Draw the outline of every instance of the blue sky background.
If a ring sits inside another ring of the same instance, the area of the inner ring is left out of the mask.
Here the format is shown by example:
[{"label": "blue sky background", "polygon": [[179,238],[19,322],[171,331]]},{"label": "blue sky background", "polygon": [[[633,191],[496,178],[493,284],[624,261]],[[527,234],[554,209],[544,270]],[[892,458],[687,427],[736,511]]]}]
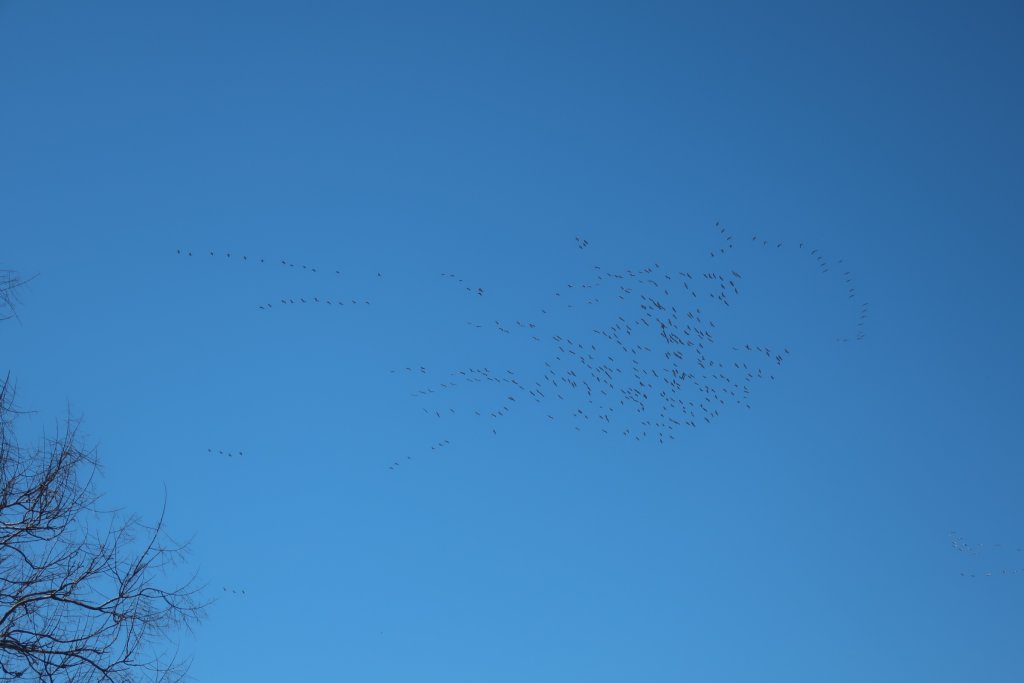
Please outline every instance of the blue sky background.
[{"label": "blue sky background", "polygon": [[[50,427],[69,405],[99,446],[108,501],[154,517],[167,485],[170,529],[193,540],[193,557],[218,601],[197,637],[184,643],[199,681],[786,681],[1018,681],[1024,673],[1024,573],[1020,452],[1022,128],[1022,11],[1017,3],[664,3],[12,2],[0,5],[0,266],[38,275],[25,292],[19,322],[4,324],[0,352],[19,382],[19,402],[38,411],[25,428]],[[420,399],[409,394],[470,366],[535,378],[546,357],[521,329],[502,335],[493,322],[540,321],[545,335],[585,335],[627,311],[613,301],[567,310],[566,284],[655,263],[671,272],[736,269],[745,285],[728,309],[713,309],[725,336],[792,351],[774,379],[753,388],[750,409],[733,409],[664,445],[576,427],[567,406],[527,405],[498,420],[471,414],[502,399],[474,385]],[[800,241],[854,273],[858,299],[849,301],[837,267],[821,274]],[[262,304],[311,297],[371,301],[343,307]],[[861,341],[836,343],[853,330],[860,302],[871,304]],[[714,260],[718,220],[740,246]],[[949,532],[985,549],[972,555],[952,549]],[[486,290],[474,297],[442,272]]]}]

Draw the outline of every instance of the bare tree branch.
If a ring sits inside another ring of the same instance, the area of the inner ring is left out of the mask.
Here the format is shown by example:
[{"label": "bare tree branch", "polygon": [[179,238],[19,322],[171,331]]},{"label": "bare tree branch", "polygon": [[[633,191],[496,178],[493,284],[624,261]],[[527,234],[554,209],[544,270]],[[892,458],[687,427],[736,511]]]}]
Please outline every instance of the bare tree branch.
[{"label": "bare tree branch", "polygon": [[165,532],[163,511],[155,524],[147,524],[137,517],[102,509],[93,482],[99,467],[94,452],[79,445],[78,422],[68,417],[54,435],[29,448],[20,445],[14,432],[19,413],[13,405],[14,391],[9,375],[0,389],[0,680],[24,679],[56,683],[123,683],[146,681],[165,683],[182,679],[188,664],[164,649],[180,627],[190,628],[202,618],[204,605],[195,579],[170,583],[172,570],[184,559],[186,547],[171,540]]},{"label": "bare tree branch", "polygon": [[0,269],[0,321],[6,320],[17,317],[16,308],[20,301],[18,296],[20,288],[22,287],[34,278],[23,279],[16,271]]}]

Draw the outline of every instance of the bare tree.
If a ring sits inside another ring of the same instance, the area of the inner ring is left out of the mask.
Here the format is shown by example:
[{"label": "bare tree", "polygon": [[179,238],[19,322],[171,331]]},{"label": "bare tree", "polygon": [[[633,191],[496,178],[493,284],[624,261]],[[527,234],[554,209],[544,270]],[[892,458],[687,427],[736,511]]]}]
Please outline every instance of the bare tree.
[{"label": "bare tree", "polygon": [[[26,448],[19,443],[15,428],[21,415],[14,405],[14,388],[8,374],[0,389],[0,680],[35,680],[47,683],[125,683],[181,680],[187,668],[172,646],[174,634],[182,628],[190,629],[202,616],[204,606],[194,579],[174,579],[186,549],[169,538],[163,527],[163,512],[155,524],[146,524],[138,517],[102,508],[94,483],[99,466],[94,450],[81,447],[77,421],[68,417],[53,434]],[[8,303],[19,281],[9,274],[6,281],[0,279],[0,303]]]},{"label": "bare tree", "polygon": [[18,291],[27,281],[21,278],[16,272],[9,270],[0,270],[0,321],[9,319],[16,316],[16,306],[19,302],[18,295]]}]

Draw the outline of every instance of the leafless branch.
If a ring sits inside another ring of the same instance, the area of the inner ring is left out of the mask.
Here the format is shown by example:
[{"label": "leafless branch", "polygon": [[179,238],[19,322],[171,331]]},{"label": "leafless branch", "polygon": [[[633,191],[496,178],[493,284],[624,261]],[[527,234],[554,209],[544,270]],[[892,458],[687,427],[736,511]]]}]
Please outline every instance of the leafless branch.
[{"label": "leafless branch", "polygon": [[0,389],[0,680],[36,680],[51,683],[124,683],[146,681],[165,683],[182,679],[187,664],[166,649],[178,628],[191,628],[203,615],[204,604],[195,580],[173,582],[172,571],[184,559],[186,547],[171,540],[165,531],[163,512],[154,524],[145,524],[140,518],[100,508],[93,481],[99,466],[94,451],[81,447],[75,419],[67,418],[55,435],[30,448],[19,445],[15,431],[18,413],[13,404],[13,386],[8,376]]},{"label": "leafless branch", "polygon": [[20,302],[19,295],[19,290],[33,278],[25,279],[16,272],[11,270],[0,269],[0,321],[6,320],[17,317],[17,306]]}]

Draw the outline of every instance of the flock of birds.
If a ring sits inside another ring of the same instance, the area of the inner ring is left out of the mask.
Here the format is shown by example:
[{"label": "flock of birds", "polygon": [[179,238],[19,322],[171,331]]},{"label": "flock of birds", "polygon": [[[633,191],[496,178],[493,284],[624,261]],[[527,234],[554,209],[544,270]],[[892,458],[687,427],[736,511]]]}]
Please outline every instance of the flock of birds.
[{"label": "flock of birds", "polygon": [[[229,260],[233,258],[237,262],[258,265],[278,265],[284,268],[312,273],[331,273],[312,265],[296,263],[286,259],[268,259],[261,257],[254,257],[250,259],[248,255],[234,255],[230,252],[219,253],[211,250],[205,252],[178,248],[175,254],[187,258],[202,254],[208,254],[207,258],[223,258]],[[271,310],[276,305],[282,306],[301,305],[306,304],[328,306],[338,308],[346,306],[370,305],[369,299],[341,298],[321,298],[317,296],[307,297],[281,297],[275,302],[262,303],[257,305],[258,310]],[[341,270],[334,270],[333,275],[342,276]],[[376,276],[383,277],[379,271]]]},{"label": "flock of birds", "polygon": [[[297,264],[286,259],[279,259],[279,265],[292,269],[296,268],[314,273],[318,272],[317,267],[305,264]],[[240,255],[236,254],[234,258],[239,261],[256,264],[274,264],[278,262],[272,259],[270,261],[261,257],[255,257],[251,259],[246,255]],[[178,256],[191,257],[201,252],[185,249],[178,248],[176,252]],[[228,259],[232,259],[232,255],[229,251],[220,254],[210,249],[207,256],[217,258],[221,256]],[[341,275],[341,270],[334,270],[335,275]]]},{"label": "flock of birds", "polygon": [[[823,275],[844,264],[844,259],[838,259],[834,263],[830,260],[818,249],[807,245],[803,242],[797,242],[797,249],[813,258],[817,270]],[[858,302],[857,318],[852,335],[846,335],[835,338],[839,342],[862,341],[865,337],[864,325],[869,313],[869,307],[867,302]],[[732,234],[717,222],[716,227],[722,239],[723,246],[710,252],[711,258],[724,256],[735,247],[737,242]],[[846,289],[846,299],[858,301],[859,297],[852,272],[845,270],[842,274],[842,280]],[[773,243],[754,234],[750,241],[765,248],[783,249],[784,242]]]},{"label": "flock of birds", "polygon": [[[1015,567],[1006,565],[996,569],[989,568],[981,570],[976,567],[967,568],[960,572],[960,576],[967,579],[1004,577],[1020,575],[1024,574],[1024,546],[1006,546],[1001,543],[996,543],[989,546],[982,544],[969,544],[953,530],[949,533],[951,548],[956,552],[969,557],[982,559],[995,556],[995,562],[1006,563],[1006,554],[1010,552],[1017,553],[1016,557],[1019,565]],[[971,564],[977,564],[973,560]]]},{"label": "flock of birds", "polygon": [[[732,337],[715,321],[730,308],[744,287],[743,275],[733,267],[715,266],[717,261],[725,261],[742,240],[716,222],[716,246],[708,255],[717,260],[701,270],[673,270],[657,262],[634,268],[610,270],[594,265],[591,277],[567,284],[552,294],[552,301],[529,319],[466,321],[468,326],[518,340],[532,348],[525,352],[539,361],[531,371],[468,366],[438,376],[422,367],[406,367],[404,373],[434,381],[411,390],[413,396],[426,402],[422,413],[436,419],[450,419],[463,413],[483,421],[487,430],[495,437],[507,415],[529,405],[547,422],[568,421],[577,430],[591,429],[633,441],[653,441],[660,445],[673,443],[683,431],[713,424],[732,408],[751,409],[756,386],[773,381],[791,352],[788,346]],[[177,249],[180,258],[202,257],[330,275],[332,271],[282,258],[270,259],[234,253]],[[869,305],[860,301],[853,274],[843,269],[841,277],[848,298],[857,306],[850,333],[836,337],[836,342],[863,341]],[[279,306],[311,305],[335,308],[370,305],[370,299],[310,296],[286,297],[256,306],[263,311]],[[828,259],[819,249],[798,242],[793,250],[811,262],[822,276],[840,268],[844,261]],[[476,298],[483,298],[487,290],[446,271],[440,276]],[[787,245],[753,236],[745,244],[777,252]],[[482,395],[471,409],[455,394],[468,388]],[[430,445],[433,453],[451,446],[450,434]],[[579,234],[574,238],[579,251],[588,248],[591,243]],[[393,471],[404,464],[395,460],[387,466]]]},{"label": "flock of birds", "polygon": [[464,290],[466,291],[482,297],[484,294],[484,290],[481,286],[475,288],[466,284],[464,280],[453,274],[445,273],[441,273],[442,277],[451,279],[456,281],[458,284],[463,285]]},{"label": "flock of birds", "polygon": [[[420,383],[410,395],[423,403],[421,413],[443,425],[462,414],[481,423],[495,437],[511,413],[529,407],[546,422],[568,421],[576,431],[589,429],[628,440],[671,444],[683,432],[711,425],[731,409],[752,409],[752,395],[759,384],[773,381],[791,354],[789,346],[728,338],[718,321],[744,289],[744,275],[732,267],[710,267],[697,270],[674,270],[655,262],[640,267],[610,270],[594,265],[591,277],[570,283],[552,293],[552,301],[530,318],[465,322],[471,328],[522,342],[536,363],[531,371],[481,366],[465,367],[438,374],[421,365],[390,370]],[[812,246],[769,241],[756,235],[741,240],[716,223],[719,244],[708,257],[724,263],[740,243],[777,252],[788,248],[809,259],[819,274],[839,274],[855,317],[848,333],[834,337],[840,343],[863,341],[870,308],[860,297],[853,274]],[[310,304],[339,307],[371,304],[368,299],[311,297],[284,298],[257,306],[263,311],[278,306]],[[992,557],[1007,552],[1024,553],[1024,547],[972,545],[951,531],[951,549],[966,557]],[[306,264],[208,251],[204,255],[256,264],[268,264],[298,271],[331,273]],[[975,567],[959,572],[965,578],[1024,575],[1024,566],[1004,566],[982,570]],[[474,297],[484,297],[486,290],[448,272],[440,276]],[[451,438],[439,438],[428,447],[433,454],[451,448]],[[208,448],[207,453],[239,459],[244,453]],[[393,472],[414,459],[411,454],[386,466]],[[476,401],[460,400],[458,393],[476,391]],[[576,235],[576,248],[586,250],[590,241]],[[245,590],[223,588],[224,592],[245,596]],[[185,259],[201,252],[178,249]],[[570,330],[573,315],[581,325]]]},{"label": "flock of birds", "polygon": [[[633,441],[651,441],[661,445],[671,444],[683,432],[712,424],[732,408],[752,409],[751,398],[757,385],[772,381],[790,354],[789,347],[752,340],[732,340],[716,321],[743,291],[743,274],[731,268],[710,268],[698,271],[671,270],[657,262],[636,268],[609,270],[594,265],[592,277],[568,284],[552,293],[553,301],[531,318],[465,322],[469,327],[520,340],[534,348],[523,351],[538,361],[533,370],[466,366],[437,376],[422,366],[394,369],[390,372],[433,382],[412,388],[411,396],[428,404],[421,407],[423,415],[446,421],[464,415],[484,423],[485,430],[496,436],[509,415],[530,405],[546,422],[567,421],[578,431],[591,429]],[[863,341],[869,304],[855,301],[856,320],[851,321],[851,333],[836,337],[836,342]],[[818,249],[799,243],[795,249],[814,262],[822,276],[843,262],[827,260]],[[715,224],[721,246],[710,255],[721,260],[738,242],[724,227]],[[848,299],[857,300],[858,294],[851,271],[841,272]],[[469,292],[481,295],[484,290],[471,287],[451,273],[441,273],[441,278],[456,279]],[[783,246],[753,237],[753,245],[780,250]],[[405,462],[392,461],[387,467],[394,471],[414,458],[407,454]],[[430,447],[434,452],[451,443],[445,438]],[[580,319],[578,329],[567,331],[572,316]],[[468,401],[458,394],[472,390],[477,400]],[[577,247],[582,250],[590,243],[577,235]]]},{"label": "flock of birds", "polygon": [[[242,451],[235,452],[219,450],[215,450],[217,454],[222,456],[233,457],[237,456],[240,457],[244,454]],[[207,451],[209,454],[213,454],[215,452],[213,448],[208,448]]]}]

